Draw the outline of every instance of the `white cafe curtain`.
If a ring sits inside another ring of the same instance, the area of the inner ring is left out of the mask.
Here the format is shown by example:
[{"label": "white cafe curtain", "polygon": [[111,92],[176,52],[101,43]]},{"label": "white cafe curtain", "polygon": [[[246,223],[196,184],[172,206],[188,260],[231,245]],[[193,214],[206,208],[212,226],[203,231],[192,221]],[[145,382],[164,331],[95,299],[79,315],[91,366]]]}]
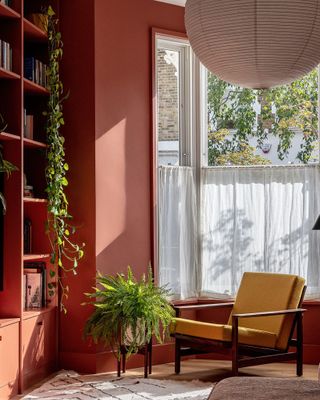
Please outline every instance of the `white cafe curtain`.
[{"label": "white cafe curtain", "polygon": [[159,255],[158,259],[159,267],[159,281],[161,285],[167,284],[169,288],[176,298],[184,299],[197,296],[197,254],[196,197],[194,175],[194,170],[190,167],[184,167],[166,166],[159,168],[158,191],[159,189],[158,204],[158,208],[159,246],[158,251]]},{"label": "white cafe curtain", "polygon": [[309,297],[319,296],[320,292],[319,256],[320,248],[320,237],[318,232],[312,231],[312,227],[320,211],[320,170],[318,166],[257,167],[255,168],[202,168],[201,240],[202,270],[201,295],[225,295],[233,296],[236,292],[243,272],[250,271],[273,272],[295,274],[306,277]]},{"label": "white cafe curtain", "polygon": [[160,284],[167,284],[178,299],[184,299],[194,297],[227,297],[235,295],[244,271],[263,271],[296,274],[306,277],[308,288],[307,293],[309,297],[320,297],[320,233],[311,229],[320,211],[320,170],[318,166],[281,166],[245,168],[223,167],[201,168],[201,195],[197,201],[194,171],[189,167],[159,167],[158,225],[159,229],[159,276]]}]

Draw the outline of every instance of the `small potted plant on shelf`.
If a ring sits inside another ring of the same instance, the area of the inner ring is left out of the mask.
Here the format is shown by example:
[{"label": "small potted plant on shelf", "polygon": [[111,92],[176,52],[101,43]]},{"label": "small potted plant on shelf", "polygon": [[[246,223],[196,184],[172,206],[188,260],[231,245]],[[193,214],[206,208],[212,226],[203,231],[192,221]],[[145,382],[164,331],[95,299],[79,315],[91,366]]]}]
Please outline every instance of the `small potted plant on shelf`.
[{"label": "small potted plant on shelf", "polygon": [[160,343],[169,335],[169,326],[174,316],[174,311],[168,299],[170,292],[164,287],[159,287],[154,284],[151,267],[146,277],[144,274],[140,282],[135,278],[130,267],[128,267],[127,276],[120,274],[109,276],[98,274],[97,278],[98,286],[93,288],[95,292],[86,294],[92,301],[84,304],[93,304],[95,309],[85,325],[84,336],[92,338],[95,343],[102,341],[112,349],[118,360],[118,373],[120,377],[120,365],[121,355],[123,359],[123,370],[125,370],[125,359],[134,353],[138,353],[142,349],[145,356],[145,378],[147,374],[147,369],[149,361],[149,372],[151,372],[151,341],[153,334]]},{"label": "small potted plant on shelf", "polygon": [[[0,173],[6,173],[8,177],[12,172],[17,170],[17,167],[15,166],[11,163],[3,158],[2,147],[1,143],[0,145]],[[4,196],[2,192],[0,192],[0,201],[2,208],[2,213],[5,214],[6,212],[6,201]],[[2,115],[0,113],[0,133],[4,132],[7,127],[7,125]]]}]

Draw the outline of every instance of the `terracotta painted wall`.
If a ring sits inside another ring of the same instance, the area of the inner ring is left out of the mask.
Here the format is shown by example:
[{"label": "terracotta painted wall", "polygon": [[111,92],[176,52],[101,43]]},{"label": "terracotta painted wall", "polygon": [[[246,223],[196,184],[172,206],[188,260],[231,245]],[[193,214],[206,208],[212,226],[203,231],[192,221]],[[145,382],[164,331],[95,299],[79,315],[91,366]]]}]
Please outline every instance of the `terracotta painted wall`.
[{"label": "terracotta painted wall", "polygon": [[96,123],[96,246],[97,266],[100,270],[113,273],[124,270],[129,263],[138,274],[144,271],[151,258],[150,231],[150,146],[152,137],[151,128],[151,30],[153,26],[180,31],[184,31],[183,11],[181,7],[170,6],[150,0],[95,0],[95,85]]},{"label": "terracotta painted wall", "polygon": [[64,106],[66,124],[64,130],[66,138],[66,148],[67,160],[70,165],[69,177],[70,185],[68,189],[71,207],[70,211],[75,217],[75,224],[79,227],[77,231],[77,240],[86,243],[84,260],[79,267],[79,275],[74,277],[69,274],[67,281],[70,288],[70,296],[66,304],[68,311],[66,316],[60,315],[60,334],[59,341],[61,361],[61,365],[77,369],[78,359],[84,354],[96,351],[93,346],[89,348],[82,340],[82,330],[89,311],[88,309],[80,305],[84,300],[83,293],[89,290],[94,281],[95,271],[95,183],[94,179],[95,169],[95,134],[94,61],[94,1],[76,0],[60,1],[60,27],[64,43],[64,55],[62,65],[62,72],[65,90],[70,90],[70,95]]},{"label": "terracotta painted wall", "polygon": [[63,72],[65,87],[70,89],[71,96],[65,104],[66,136],[71,170],[69,191],[72,202],[72,211],[76,218],[76,222],[84,226],[78,230],[79,238],[87,243],[85,260],[79,268],[79,277],[68,279],[71,295],[67,303],[68,315],[60,317],[60,359],[62,367],[86,371],[115,369],[114,357],[100,349],[84,343],[81,337],[82,329],[90,309],[79,304],[84,301],[83,292],[89,291],[94,282],[96,268],[105,273],[123,272],[130,263],[137,275],[144,273],[151,258],[151,208],[150,197],[151,157],[150,150],[152,137],[151,122],[151,59],[151,27],[184,32],[183,8],[148,0],[97,0],[93,1],[69,0],[61,2],[61,27],[65,43]]},{"label": "terracotta painted wall", "polygon": [[[127,265],[131,264],[137,275],[144,272],[151,257],[151,213],[150,194],[151,160],[150,148],[152,139],[151,116],[151,28],[156,27],[164,29],[184,32],[183,8],[147,0],[70,0],[61,2],[61,28],[64,39],[64,58],[62,70],[66,89],[70,89],[70,97],[65,104],[65,111],[68,160],[71,168],[69,193],[76,224],[80,225],[78,239],[86,242],[86,257],[79,269],[79,277],[68,277],[71,295],[67,303],[68,315],[60,317],[60,348],[61,366],[87,372],[115,369],[114,359],[101,348],[90,346],[82,340],[82,329],[90,310],[80,305],[84,300],[83,292],[89,291],[94,282],[96,269],[108,273],[124,272]],[[312,305],[306,317],[305,332],[307,361],[319,360],[320,341],[318,331],[320,305]],[[168,347],[165,351],[155,351],[157,361],[167,361],[172,354],[172,348]],[[140,359],[131,361],[134,366]]]}]

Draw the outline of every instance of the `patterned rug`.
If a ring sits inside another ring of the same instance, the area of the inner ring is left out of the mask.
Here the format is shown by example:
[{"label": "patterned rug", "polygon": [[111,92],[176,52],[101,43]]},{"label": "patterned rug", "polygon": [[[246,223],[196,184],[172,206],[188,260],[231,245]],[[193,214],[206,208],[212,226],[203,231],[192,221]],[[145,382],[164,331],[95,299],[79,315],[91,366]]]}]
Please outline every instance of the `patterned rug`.
[{"label": "patterned rug", "polygon": [[119,378],[109,375],[80,375],[74,372],[69,372],[63,371],[37,389],[27,395],[22,399],[45,399],[49,400],[58,399],[83,400],[102,399],[137,400],[148,400],[152,399],[161,400],[176,400],[180,399],[189,400],[206,400],[211,392],[213,384],[197,381],[183,381],[165,380],[130,378],[123,377]]}]

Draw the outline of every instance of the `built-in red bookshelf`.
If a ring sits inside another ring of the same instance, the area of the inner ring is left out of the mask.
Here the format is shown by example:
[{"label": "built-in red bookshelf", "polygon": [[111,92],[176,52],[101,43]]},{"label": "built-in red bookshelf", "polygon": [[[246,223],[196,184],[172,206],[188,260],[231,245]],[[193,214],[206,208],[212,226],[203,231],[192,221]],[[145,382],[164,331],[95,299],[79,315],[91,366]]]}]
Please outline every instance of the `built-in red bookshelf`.
[{"label": "built-in red bookshelf", "polygon": [[[0,128],[5,129],[0,134],[0,142],[4,158],[14,164],[18,168],[7,178],[3,178],[3,186],[0,190],[4,194],[7,204],[6,214],[3,219],[3,254],[3,260],[0,260],[0,269],[3,274],[3,290],[0,290],[0,338],[1,336],[0,356],[2,360],[10,358],[10,365],[0,369],[0,398],[4,399],[12,397],[56,369],[58,357],[57,346],[57,296],[51,298],[47,296],[45,305],[35,309],[26,309],[24,300],[25,292],[24,263],[44,266],[47,276],[46,281],[50,282],[50,245],[45,229],[47,214],[47,204],[45,188],[46,143],[45,136],[45,120],[43,114],[47,104],[49,92],[47,88],[25,78],[24,57],[34,57],[45,64],[48,62],[47,33],[30,21],[30,15],[42,12],[42,7],[49,4],[48,0],[12,0],[10,8],[0,2],[0,39],[10,44],[12,55],[12,70],[0,67],[0,90],[1,94],[0,113],[5,122]],[[31,251],[24,255],[24,235],[26,218],[32,226],[31,234],[32,242]],[[33,117],[33,131],[27,135],[25,127],[26,115]],[[49,3],[57,10],[58,0],[54,0]],[[25,185],[29,186],[28,198],[25,194]],[[32,194],[30,198],[30,186]]]}]

